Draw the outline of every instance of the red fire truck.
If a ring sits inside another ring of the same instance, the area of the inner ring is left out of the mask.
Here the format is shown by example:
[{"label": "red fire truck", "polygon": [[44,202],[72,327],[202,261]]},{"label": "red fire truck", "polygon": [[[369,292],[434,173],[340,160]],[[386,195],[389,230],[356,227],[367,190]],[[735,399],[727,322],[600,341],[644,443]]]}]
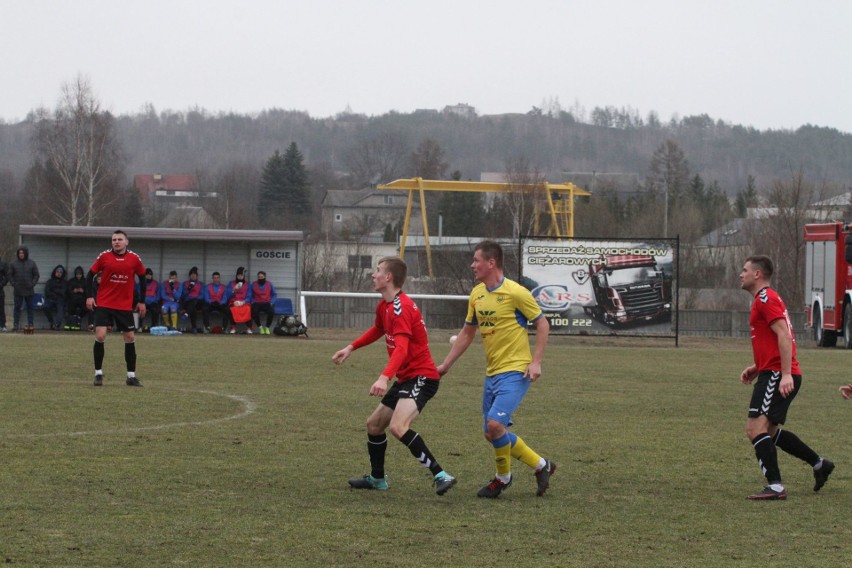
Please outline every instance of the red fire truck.
[{"label": "red fire truck", "polygon": [[806,255],[805,286],[804,291],[809,326],[813,328],[814,338],[818,346],[831,347],[836,345],[838,337],[842,337],[846,348],[852,349],[852,232],[852,225],[846,223],[837,222],[805,225],[804,232]]}]

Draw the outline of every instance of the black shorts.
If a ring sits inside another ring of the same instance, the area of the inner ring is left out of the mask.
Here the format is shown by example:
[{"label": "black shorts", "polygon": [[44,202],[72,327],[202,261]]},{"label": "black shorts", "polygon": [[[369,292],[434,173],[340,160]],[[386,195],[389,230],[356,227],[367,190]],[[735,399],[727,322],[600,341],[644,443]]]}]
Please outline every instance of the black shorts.
[{"label": "black shorts", "polygon": [[126,311],[120,310],[115,310],[110,308],[96,307],[94,311],[94,320],[93,322],[95,327],[105,327],[114,325],[117,330],[123,332],[135,332],[137,328],[135,323],[134,312],[130,310]]},{"label": "black shorts", "polygon": [[412,399],[415,401],[418,411],[421,412],[426,403],[437,393],[440,381],[437,379],[430,379],[423,376],[418,376],[401,382],[398,381],[393,384],[381,401],[382,404],[392,409],[396,408],[398,400],[403,399]]},{"label": "black shorts", "polygon": [[766,415],[770,422],[777,425],[784,424],[789,407],[801,387],[802,375],[793,375],[794,387],[793,391],[785,398],[780,394],[781,371],[761,371],[755,383],[748,413],[749,418],[755,418],[761,415]]}]

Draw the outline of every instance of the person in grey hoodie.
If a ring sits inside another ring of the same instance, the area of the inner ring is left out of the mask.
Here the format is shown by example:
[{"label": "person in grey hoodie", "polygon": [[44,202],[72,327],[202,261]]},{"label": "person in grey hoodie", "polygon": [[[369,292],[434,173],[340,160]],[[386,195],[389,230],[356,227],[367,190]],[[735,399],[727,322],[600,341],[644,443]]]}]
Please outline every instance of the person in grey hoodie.
[{"label": "person in grey hoodie", "polygon": [[33,316],[34,304],[33,300],[34,288],[40,277],[36,263],[29,258],[29,249],[25,246],[19,246],[16,253],[16,259],[9,264],[7,271],[8,278],[13,288],[14,300],[14,308],[13,315],[14,327],[16,331],[20,330],[20,312],[23,306],[26,305],[28,326],[33,327]]},{"label": "person in grey hoodie", "polygon": [[57,330],[62,330],[65,313],[65,303],[67,292],[67,281],[65,276],[66,272],[64,266],[60,264],[55,267],[51,276],[45,284],[44,296],[45,300],[44,308],[44,312],[52,329]]},{"label": "person in grey hoodie", "polygon": [[5,333],[8,331],[6,327],[5,296],[5,287],[8,283],[7,268],[7,263],[0,258],[0,333]]}]

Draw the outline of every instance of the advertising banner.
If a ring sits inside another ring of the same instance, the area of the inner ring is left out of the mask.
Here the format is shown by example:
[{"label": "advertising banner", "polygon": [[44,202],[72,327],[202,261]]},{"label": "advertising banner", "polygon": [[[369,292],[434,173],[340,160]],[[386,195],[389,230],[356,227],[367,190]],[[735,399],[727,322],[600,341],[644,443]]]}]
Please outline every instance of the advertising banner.
[{"label": "advertising banner", "polygon": [[673,293],[676,289],[675,266],[677,243],[676,239],[642,240],[621,239],[615,240],[530,238],[521,240],[521,282],[530,289],[551,325],[551,334],[612,335],[647,335],[671,337],[675,334],[672,323],[676,304]]}]

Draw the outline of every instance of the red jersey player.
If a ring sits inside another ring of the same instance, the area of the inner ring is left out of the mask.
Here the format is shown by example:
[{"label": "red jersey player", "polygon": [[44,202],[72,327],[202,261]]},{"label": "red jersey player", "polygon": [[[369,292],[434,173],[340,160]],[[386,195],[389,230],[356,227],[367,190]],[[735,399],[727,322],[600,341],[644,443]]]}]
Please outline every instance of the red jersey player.
[{"label": "red jersey player", "polygon": [[[111,237],[112,248],[101,253],[93,263],[88,273],[87,308],[94,311],[95,339],[94,350],[95,386],[101,386],[103,382],[102,366],[104,357],[104,343],[108,326],[114,323],[119,331],[123,332],[127,373],[126,385],[131,386],[142,386],[135,374],[136,364],[134,306],[139,310],[140,318],[144,318],[146,311],[144,298],[136,298],[137,289],[136,276],[141,282],[145,276],[145,268],[139,256],[127,249],[129,241],[125,232],[117,229]],[[96,297],[92,294],[94,278],[98,273],[102,274]]]},{"label": "red jersey player", "polygon": [[746,433],[753,445],[758,462],[768,482],[766,488],[748,498],[755,500],[777,500],[787,498],[777,459],[777,447],[812,465],[815,480],[814,491],[819,491],[835,468],[833,462],[822,458],[793,433],[780,427],[785,422],[788,408],[801,387],[802,377],[796,355],[795,341],[787,308],[778,294],[769,285],[774,269],[772,260],[765,256],[751,256],[746,259],[740,275],[741,287],[753,296],[750,323],[754,363],[743,370],[739,380],[744,384],[750,384],[756,379],[748,414]]},{"label": "red jersey player", "polygon": [[[385,257],[380,260],[372,278],[374,289],[383,296],[377,307],[375,322],[362,336],[334,354],[331,360],[338,365],[342,364],[354,350],[370,344],[383,337],[389,356],[388,364],[370,388],[369,395],[383,397],[378,406],[367,420],[368,450],[371,466],[371,473],[360,478],[349,479],[351,488],[388,490],[384,472],[385,451],[387,446],[386,430],[389,426],[392,434],[408,447],[413,456],[433,474],[437,495],[443,495],[456,483],[456,479],[443,470],[431,453],[422,437],[409,427],[425,405],[437,393],[440,377],[429,350],[427,333],[418,307],[401,289],[407,274],[407,266],[400,257]],[[398,379],[388,390],[388,384],[395,375]]]}]

